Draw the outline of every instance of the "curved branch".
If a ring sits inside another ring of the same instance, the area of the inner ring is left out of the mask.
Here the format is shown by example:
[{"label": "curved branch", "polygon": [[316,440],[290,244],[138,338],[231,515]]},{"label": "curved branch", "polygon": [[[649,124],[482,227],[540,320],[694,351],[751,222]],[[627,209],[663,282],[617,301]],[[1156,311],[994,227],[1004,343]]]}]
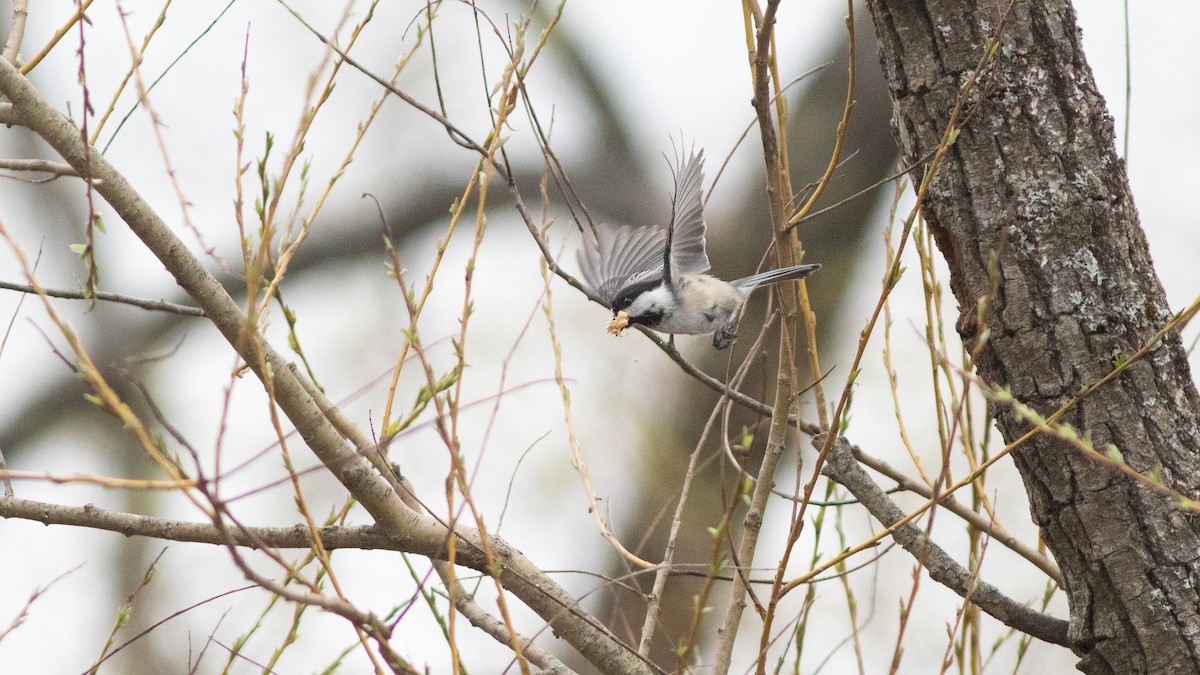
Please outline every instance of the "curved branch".
[{"label": "curved branch", "polygon": [[[1058,584],[1062,585],[1062,574],[1057,564],[1046,555],[1030,547],[981,513],[973,510],[955,498],[952,492],[945,492],[939,499],[938,504],[966,521],[971,527],[1004,545],[1043,571]],[[909,491],[931,500],[934,494],[928,486],[914,479],[887,463],[862,451],[858,446],[851,445],[851,451],[858,462],[884,475],[897,483],[899,489]]]},{"label": "curved branch", "polygon": [[[1069,646],[1067,621],[1043,614],[1021,604],[1005,595],[996,587],[977,579],[930,539],[921,529],[910,523],[897,529],[892,537],[924,566],[932,579],[945,586],[1006,625],[1051,644]],[[864,505],[874,518],[887,527],[905,518],[905,514],[875,483],[855,459],[848,442],[842,437],[836,437],[821,472],[845,487]],[[826,440],[823,435],[813,438],[813,445],[819,449]]]},{"label": "curved branch", "polygon": [[462,540],[455,562],[488,574],[498,574],[505,587],[550,624],[554,631],[595,664],[609,672],[650,673],[652,667],[581,608],[575,598],[504,541],[496,537],[488,542],[500,565],[488,566],[477,531],[458,527],[452,535],[441,523],[406,506],[370,463],[347,444],[284,360],[258,333],[229,294],[129,182],[101,154],[82,140],[79,128],[46,101],[35,88],[11,63],[0,60],[0,89],[13,104],[22,124],[39,135],[82,175],[88,177],[94,187],[196,303],[265,386],[311,450],[375,520],[379,528],[408,551],[433,558],[443,555],[448,535]]}]

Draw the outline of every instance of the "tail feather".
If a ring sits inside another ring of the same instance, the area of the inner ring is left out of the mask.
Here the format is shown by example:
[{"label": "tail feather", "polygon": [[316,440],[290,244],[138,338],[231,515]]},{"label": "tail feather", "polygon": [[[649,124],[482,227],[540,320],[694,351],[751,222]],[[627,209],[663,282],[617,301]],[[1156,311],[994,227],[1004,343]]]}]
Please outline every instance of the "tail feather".
[{"label": "tail feather", "polygon": [[772,270],[740,279],[730,282],[734,287],[749,291],[761,286],[792,280],[804,278],[821,268],[821,264],[804,264]]}]

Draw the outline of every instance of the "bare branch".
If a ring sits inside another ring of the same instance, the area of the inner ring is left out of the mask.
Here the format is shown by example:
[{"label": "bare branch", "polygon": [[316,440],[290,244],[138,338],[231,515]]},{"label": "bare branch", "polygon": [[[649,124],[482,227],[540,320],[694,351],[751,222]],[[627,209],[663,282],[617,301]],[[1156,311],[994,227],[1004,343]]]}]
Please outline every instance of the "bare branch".
[{"label": "bare branch", "polygon": [[[476,603],[472,594],[460,587],[446,595],[454,602],[456,610],[462,614],[472,625],[486,633],[502,645],[509,646],[512,639],[508,628],[502,620],[490,614]],[[543,669],[543,672],[552,675],[567,675],[574,672],[547,650],[532,643],[529,638],[520,637],[521,653],[529,662]],[[449,564],[438,560],[435,564],[439,575],[445,582],[447,578],[441,570]]]},{"label": "bare branch", "polygon": [[[268,546],[276,548],[310,549],[312,545],[307,527],[302,524],[286,527],[267,527],[229,528],[223,532],[209,522],[194,522],[153,517],[103,509],[90,505],[72,506],[9,497],[0,499],[0,517],[35,521],[47,525],[64,525],[111,531],[127,536],[142,536],[171,541],[240,546]],[[389,538],[374,526],[340,527],[320,528],[321,543],[326,549],[405,550],[397,542]]]},{"label": "bare branch", "polygon": [[10,30],[0,57],[10,62],[14,62],[18,57],[23,40],[28,13],[27,8],[29,0],[13,0],[11,16]]},{"label": "bare branch", "polygon": [[[237,303],[121,173],[82,141],[78,127],[48,103],[11,63],[0,60],[0,90],[13,102],[23,124],[39,135],[81,174],[93,177],[95,188],[204,311],[211,322],[262,382],[270,384],[277,404],[313,452],[374,518],[378,527],[414,553],[435,558],[444,554],[449,533],[441,523],[406,506],[366,459],[351,449],[303,386],[289,364],[250,325]],[[580,607],[578,601],[515,549],[497,537],[489,543],[500,565],[489,567],[477,531],[458,527],[453,534],[461,542],[455,562],[499,577],[506,588],[547,621],[555,631],[591,661],[612,672],[649,673],[654,668]]]},{"label": "bare branch", "polygon": [[[447,133],[454,142],[479,154],[486,160],[491,154],[452,122],[438,112],[421,103],[389,82],[370,71],[333,42],[318,31],[293,9],[281,0],[277,1],[305,28],[310,32],[329,49],[337,54],[338,58],[414,108],[426,115],[444,127]],[[507,170],[497,162],[492,164],[505,179],[509,178]]]},{"label": "bare branch", "polygon": [[3,498],[13,498],[15,494],[12,487],[12,481],[8,474],[8,470],[2,449],[0,449],[0,484],[3,488]]},{"label": "bare branch", "polygon": [[[919,528],[910,523],[897,529],[892,535],[896,541],[925,567],[931,578],[973,603],[986,613],[1007,625],[1051,644],[1069,646],[1067,621],[1040,613],[1013,600],[991,585],[974,579],[971,573],[960,565],[947,553],[937,545]],[[836,437],[821,472],[847,488],[867,509],[874,518],[887,527],[905,518],[905,514],[874,482],[856,461],[848,443],[843,437]],[[823,435],[813,438],[813,446],[819,448],[827,441]]]},{"label": "bare branch", "polygon": [[[201,308],[169,302],[164,300],[153,300],[109,292],[96,291],[93,297],[82,291],[76,291],[42,288],[41,292],[48,296],[65,299],[89,300],[93,299],[129,305],[149,310],[161,311],[188,316],[199,317],[206,316]],[[9,290],[31,294],[38,294],[38,290],[29,285],[0,281],[0,289]]]},{"label": "bare branch", "polygon": [[72,167],[66,164],[38,159],[0,159],[0,169],[19,171],[51,173],[56,176],[62,176],[79,177],[78,172]]},{"label": "bare branch", "polygon": [[46,584],[37,588],[30,594],[21,610],[17,614],[7,627],[0,629],[0,643],[11,633],[22,625],[28,616],[31,608],[36,601],[53,586],[63,579],[81,568],[82,563],[56,577]]},{"label": "bare branch", "polygon": [[[1004,545],[1039,568],[1058,584],[1062,583],[1061,571],[1056,563],[1045,555],[1022,542],[983,514],[969,508],[959,501],[949,492],[943,492],[938,503],[968,522],[972,527]],[[929,487],[919,481],[913,479],[889,464],[864,452],[857,446],[852,445],[851,449],[857,461],[895,481],[901,489],[913,492],[927,499],[933,499],[933,492]]]}]

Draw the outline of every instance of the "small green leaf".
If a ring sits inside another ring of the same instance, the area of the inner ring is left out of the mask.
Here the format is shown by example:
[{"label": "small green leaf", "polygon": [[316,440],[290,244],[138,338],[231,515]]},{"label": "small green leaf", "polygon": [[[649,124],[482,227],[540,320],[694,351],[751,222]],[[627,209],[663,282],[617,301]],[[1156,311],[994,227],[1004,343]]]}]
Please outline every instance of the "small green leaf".
[{"label": "small green leaf", "polygon": [[1163,484],[1162,479],[1162,464],[1156,464],[1146,476],[1149,481],[1156,486],[1160,486]]}]

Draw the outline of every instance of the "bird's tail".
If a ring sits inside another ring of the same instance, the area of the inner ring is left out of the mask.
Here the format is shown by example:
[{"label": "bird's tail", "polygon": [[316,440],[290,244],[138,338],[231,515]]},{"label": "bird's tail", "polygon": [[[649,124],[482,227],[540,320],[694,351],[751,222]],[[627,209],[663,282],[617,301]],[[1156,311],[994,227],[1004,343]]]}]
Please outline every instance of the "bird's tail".
[{"label": "bird's tail", "polygon": [[748,292],[758,287],[790,280],[801,279],[820,269],[821,264],[804,264],[772,270],[740,279],[730,282],[733,286]]}]

